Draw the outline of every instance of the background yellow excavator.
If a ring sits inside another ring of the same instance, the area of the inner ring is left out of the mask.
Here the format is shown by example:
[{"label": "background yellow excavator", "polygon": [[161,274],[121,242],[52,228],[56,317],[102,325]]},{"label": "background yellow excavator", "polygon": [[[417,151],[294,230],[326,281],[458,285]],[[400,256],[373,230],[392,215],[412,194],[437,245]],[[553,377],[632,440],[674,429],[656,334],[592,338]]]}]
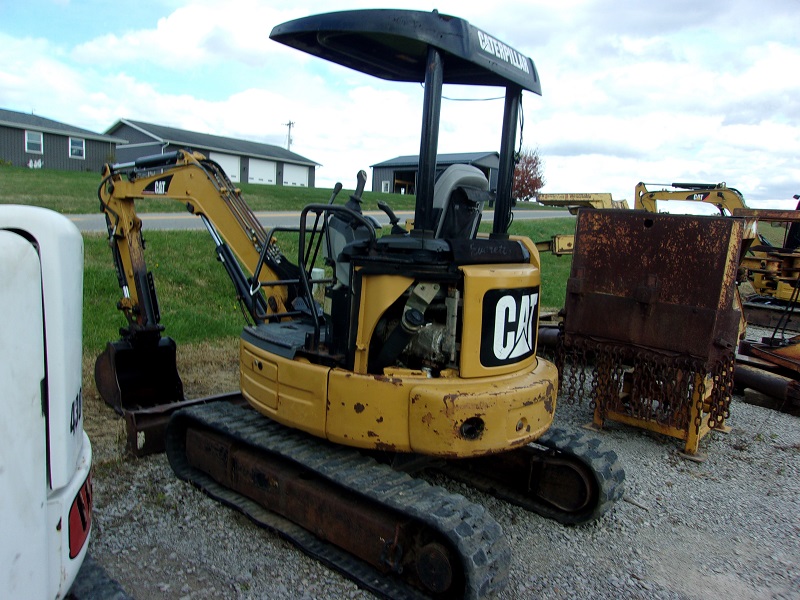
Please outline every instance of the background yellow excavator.
[{"label": "background yellow excavator", "polygon": [[669,189],[663,187],[657,190],[648,190],[646,186],[651,184],[640,182],[635,186],[635,209],[651,212],[658,212],[658,201],[671,202],[699,202],[714,205],[723,216],[732,216],[735,209],[747,208],[743,196],[737,189],[728,187],[724,182],[716,184],[692,183],[672,183]]},{"label": "background yellow excavator", "polygon": [[[585,434],[551,430],[558,387],[558,370],[536,354],[541,275],[538,251],[529,239],[508,234],[517,127],[523,90],[542,93],[533,61],[465,21],[441,14],[399,10],[358,10],[312,16],[276,26],[271,39],[379,78],[424,84],[423,117],[414,225],[406,232],[388,206],[381,204],[393,226],[385,233],[360,211],[365,172],[361,171],[347,204],[336,203],[339,184],[328,202],[306,206],[294,231],[265,231],[217,163],[183,150],[106,167],[99,195],[123,293],[119,306],[129,321],[121,340],[111,343],[97,362],[96,377],[102,396],[115,408],[180,401],[182,392],[174,361],[175,343],[162,336],[155,285],[144,261],[142,231],[134,203],[155,196],[174,198],[205,223],[248,317],[240,342],[240,394],[247,406],[217,401],[174,413],[166,435],[167,452],[175,473],[272,528],[374,592],[391,597],[478,598],[498,592],[506,583],[510,551],[497,523],[481,507],[405,473],[427,466],[567,524],[597,519],[621,496],[624,474],[613,453]],[[480,170],[457,164],[437,176],[436,156],[443,84],[505,87],[499,180],[495,197]],[[478,235],[483,205],[493,199],[496,206],[491,234]],[[288,236],[297,240],[297,258],[291,260],[281,251]],[[312,268],[325,263],[328,275],[312,280]],[[320,302],[313,292],[314,285],[325,288]]]},{"label": "background yellow excavator", "polygon": [[675,183],[657,190],[648,190],[645,183],[639,182],[635,189],[635,208],[658,213],[657,202],[662,201],[670,202],[677,201],[700,202],[716,206],[722,216],[749,216],[764,222],[774,222],[789,223],[782,240],[777,244],[770,241],[754,229],[746,233],[747,244],[742,247],[746,251],[740,262],[753,286],[755,293],[762,300],[772,299],[784,302],[796,303],[798,290],[797,282],[800,271],[800,254],[797,250],[800,245],[800,222],[786,211],[750,210],[741,192],[722,183],[714,184],[690,183]]}]

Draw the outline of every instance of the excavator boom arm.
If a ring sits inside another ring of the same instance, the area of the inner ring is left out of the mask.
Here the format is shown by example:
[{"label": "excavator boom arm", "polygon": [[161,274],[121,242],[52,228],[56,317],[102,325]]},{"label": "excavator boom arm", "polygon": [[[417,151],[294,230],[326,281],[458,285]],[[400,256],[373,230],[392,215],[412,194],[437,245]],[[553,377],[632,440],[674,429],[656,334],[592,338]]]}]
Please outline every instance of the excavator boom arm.
[{"label": "excavator boom arm", "polygon": [[[225,267],[254,322],[263,320],[269,311],[283,313],[292,293],[289,285],[271,285],[268,300],[256,292],[260,285],[251,280],[256,272],[261,280],[274,282],[291,278],[297,270],[268,239],[267,232],[219,165],[200,154],[180,150],[171,153],[140,158],[134,162],[106,166],[98,195],[107,222],[109,241],[114,257],[123,297],[118,305],[127,317],[131,336],[143,332],[160,331],[158,303],[152,278],[146,267],[141,219],[137,216],[135,203],[149,198],[168,198],[184,203],[189,212],[202,218],[215,243],[218,257]],[[264,253],[267,244],[273,245]]]},{"label": "excavator boom arm", "polygon": [[679,183],[671,183],[672,190],[665,189],[651,191],[646,188],[648,184],[641,182],[636,185],[635,192],[635,209],[651,212],[657,212],[657,201],[688,201],[709,203],[717,207],[722,215],[732,216],[734,210],[747,208],[741,193],[736,189],[727,187],[725,183],[711,184]]}]

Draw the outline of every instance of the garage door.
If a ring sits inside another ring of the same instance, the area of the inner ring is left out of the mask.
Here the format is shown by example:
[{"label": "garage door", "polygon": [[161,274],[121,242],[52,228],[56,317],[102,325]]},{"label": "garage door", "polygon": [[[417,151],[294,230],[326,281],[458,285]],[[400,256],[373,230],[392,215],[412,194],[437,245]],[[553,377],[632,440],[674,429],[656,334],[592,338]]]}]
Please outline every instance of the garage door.
[{"label": "garage door", "polygon": [[219,153],[211,152],[209,156],[211,160],[215,161],[221,166],[232,182],[240,182],[240,160],[239,156]]},{"label": "garage door", "polygon": [[275,185],[277,183],[276,174],[276,162],[250,158],[249,163],[248,183]]},{"label": "garage door", "polygon": [[285,164],[283,170],[283,185],[288,186],[299,186],[308,187],[308,167],[295,165]]}]

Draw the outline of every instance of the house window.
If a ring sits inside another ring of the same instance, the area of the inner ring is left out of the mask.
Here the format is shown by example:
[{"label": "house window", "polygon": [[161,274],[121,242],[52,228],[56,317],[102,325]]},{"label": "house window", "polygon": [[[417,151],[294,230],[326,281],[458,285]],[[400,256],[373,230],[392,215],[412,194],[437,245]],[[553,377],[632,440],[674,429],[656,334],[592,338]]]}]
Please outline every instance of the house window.
[{"label": "house window", "polygon": [[41,132],[29,131],[25,131],[25,137],[26,153],[43,154],[43,135]]},{"label": "house window", "polygon": [[85,140],[80,138],[75,138],[69,137],[69,154],[70,158],[85,159]]}]

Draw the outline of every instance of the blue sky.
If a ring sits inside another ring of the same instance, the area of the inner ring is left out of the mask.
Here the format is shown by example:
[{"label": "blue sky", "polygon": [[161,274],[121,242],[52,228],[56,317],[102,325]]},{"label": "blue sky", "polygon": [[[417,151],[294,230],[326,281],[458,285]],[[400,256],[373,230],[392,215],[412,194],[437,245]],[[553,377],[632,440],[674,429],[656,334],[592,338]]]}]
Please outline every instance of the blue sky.
[{"label": "blue sky", "polygon": [[[546,192],[611,192],[615,199],[631,199],[638,181],[666,184],[674,181],[723,182],[742,191],[753,206],[766,202],[793,209],[792,195],[800,192],[800,34],[800,0],[653,0],[508,0],[502,3],[446,0],[407,7],[449,13],[463,18],[533,58],[542,80],[543,95],[524,94],[524,145],[538,149],[545,163]],[[303,0],[280,4],[255,0],[202,1],[148,0],[132,3],[85,0],[0,0],[0,107],[37,114],[102,133],[122,117],[285,146],[288,120],[294,121],[292,150],[322,164],[317,173],[317,185],[330,187],[337,180],[352,188],[357,171],[397,155],[418,153],[422,92],[418,85],[387,83],[310,57],[268,40],[272,26],[295,17],[332,10],[329,1]],[[439,151],[448,152],[498,150],[502,101],[472,102],[444,101]],[[494,88],[446,88],[450,98],[485,98],[499,95]],[[340,0],[334,9],[395,7],[399,2]]]}]

